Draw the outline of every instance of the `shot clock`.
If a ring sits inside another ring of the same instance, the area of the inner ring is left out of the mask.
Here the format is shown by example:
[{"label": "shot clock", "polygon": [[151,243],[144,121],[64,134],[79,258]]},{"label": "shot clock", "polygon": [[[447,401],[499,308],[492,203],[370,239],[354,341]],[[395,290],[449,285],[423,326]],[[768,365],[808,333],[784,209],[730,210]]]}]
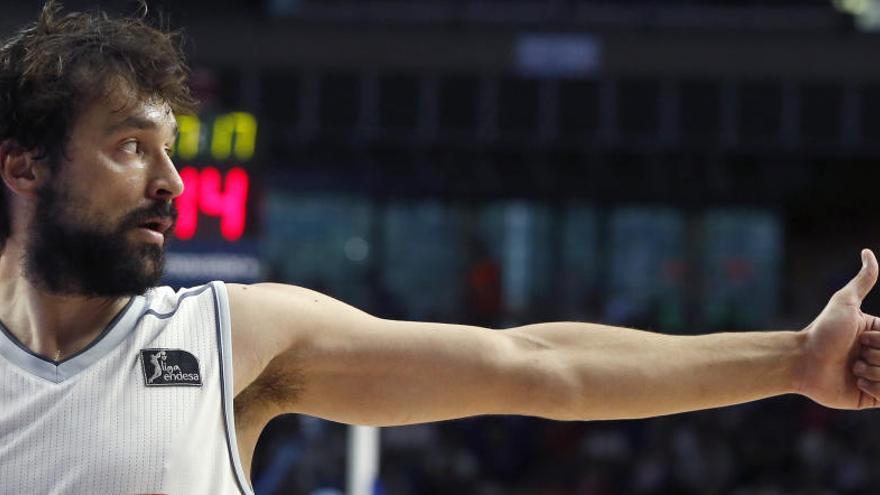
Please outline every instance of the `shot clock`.
[{"label": "shot clock", "polygon": [[171,153],[184,183],[184,191],[175,201],[178,217],[166,259],[166,283],[178,286],[197,284],[216,279],[240,282],[252,282],[260,279],[261,273],[256,234],[257,168],[253,162],[257,140],[257,119],[251,114],[244,111],[212,114],[177,116],[178,137]]},{"label": "shot clock", "polygon": [[178,219],[174,234],[180,241],[211,240],[230,242],[240,241],[249,232],[248,225],[252,219],[252,201],[251,174],[248,170],[255,151],[257,122],[253,115],[243,112],[233,112],[206,118],[190,115],[178,116],[178,138],[173,151],[185,188],[183,194],[177,199]]}]

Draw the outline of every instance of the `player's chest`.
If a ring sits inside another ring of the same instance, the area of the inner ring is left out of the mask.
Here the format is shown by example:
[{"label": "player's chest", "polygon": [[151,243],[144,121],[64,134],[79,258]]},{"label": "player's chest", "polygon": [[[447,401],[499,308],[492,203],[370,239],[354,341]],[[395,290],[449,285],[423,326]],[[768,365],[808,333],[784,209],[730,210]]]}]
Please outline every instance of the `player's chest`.
[{"label": "player's chest", "polygon": [[219,381],[209,360],[200,359],[197,352],[171,348],[152,347],[130,350],[82,372],[73,380],[54,383],[32,379],[15,370],[0,370],[6,377],[0,384],[0,445],[18,444],[22,448],[32,445],[41,448],[58,448],[64,451],[83,449],[116,458],[125,459],[130,451],[170,452],[194,440],[207,428],[215,429],[222,412]]}]

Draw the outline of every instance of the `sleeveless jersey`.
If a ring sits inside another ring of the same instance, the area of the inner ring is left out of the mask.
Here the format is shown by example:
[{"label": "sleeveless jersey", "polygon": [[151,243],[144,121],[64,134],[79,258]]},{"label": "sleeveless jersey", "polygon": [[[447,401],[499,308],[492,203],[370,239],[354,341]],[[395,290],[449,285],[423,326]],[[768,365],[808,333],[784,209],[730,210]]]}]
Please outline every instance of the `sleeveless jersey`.
[{"label": "sleeveless jersey", "polygon": [[97,339],[79,353],[57,363],[37,355],[22,345],[5,327],[0,328],[0,494],[164,494],[177,495],[252,494],[239,460],[234,426],[230,319],[226,287],[219,281],[178,292],[166,287],[152,289],[142,296],[134,296]]}]

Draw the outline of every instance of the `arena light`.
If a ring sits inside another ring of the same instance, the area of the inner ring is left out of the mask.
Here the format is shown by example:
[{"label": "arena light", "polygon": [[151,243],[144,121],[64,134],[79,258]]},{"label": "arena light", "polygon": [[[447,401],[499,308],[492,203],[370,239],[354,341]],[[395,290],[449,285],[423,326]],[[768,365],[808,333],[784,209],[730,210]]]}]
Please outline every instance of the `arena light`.
[{"label": "arena light", "polygon": [[869,11],[871,6],[872,0],[832,0],[832,3],[837,10],[854,15],[863,15]]},{"label": "arena light", "polygon": [[832,4],[838,11],[852,15],[854,18],[857,26],[861,29],[867,31],[876,31],[880,30],[880,0],[832,0]]}]

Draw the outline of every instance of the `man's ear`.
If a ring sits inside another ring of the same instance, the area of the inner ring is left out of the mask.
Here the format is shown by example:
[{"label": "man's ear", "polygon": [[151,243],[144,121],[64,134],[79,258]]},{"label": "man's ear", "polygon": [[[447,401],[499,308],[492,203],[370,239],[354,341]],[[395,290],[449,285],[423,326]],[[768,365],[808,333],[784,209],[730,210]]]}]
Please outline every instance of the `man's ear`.
[{"label": "man's ear", "polygon": [[34,151],[24,149],[12,140],[7,140],[0,143],[0,176],[5,184],[13,193],[23,196],[33,196],[48,178],[49,172],[44,159],[37,159]]}]

